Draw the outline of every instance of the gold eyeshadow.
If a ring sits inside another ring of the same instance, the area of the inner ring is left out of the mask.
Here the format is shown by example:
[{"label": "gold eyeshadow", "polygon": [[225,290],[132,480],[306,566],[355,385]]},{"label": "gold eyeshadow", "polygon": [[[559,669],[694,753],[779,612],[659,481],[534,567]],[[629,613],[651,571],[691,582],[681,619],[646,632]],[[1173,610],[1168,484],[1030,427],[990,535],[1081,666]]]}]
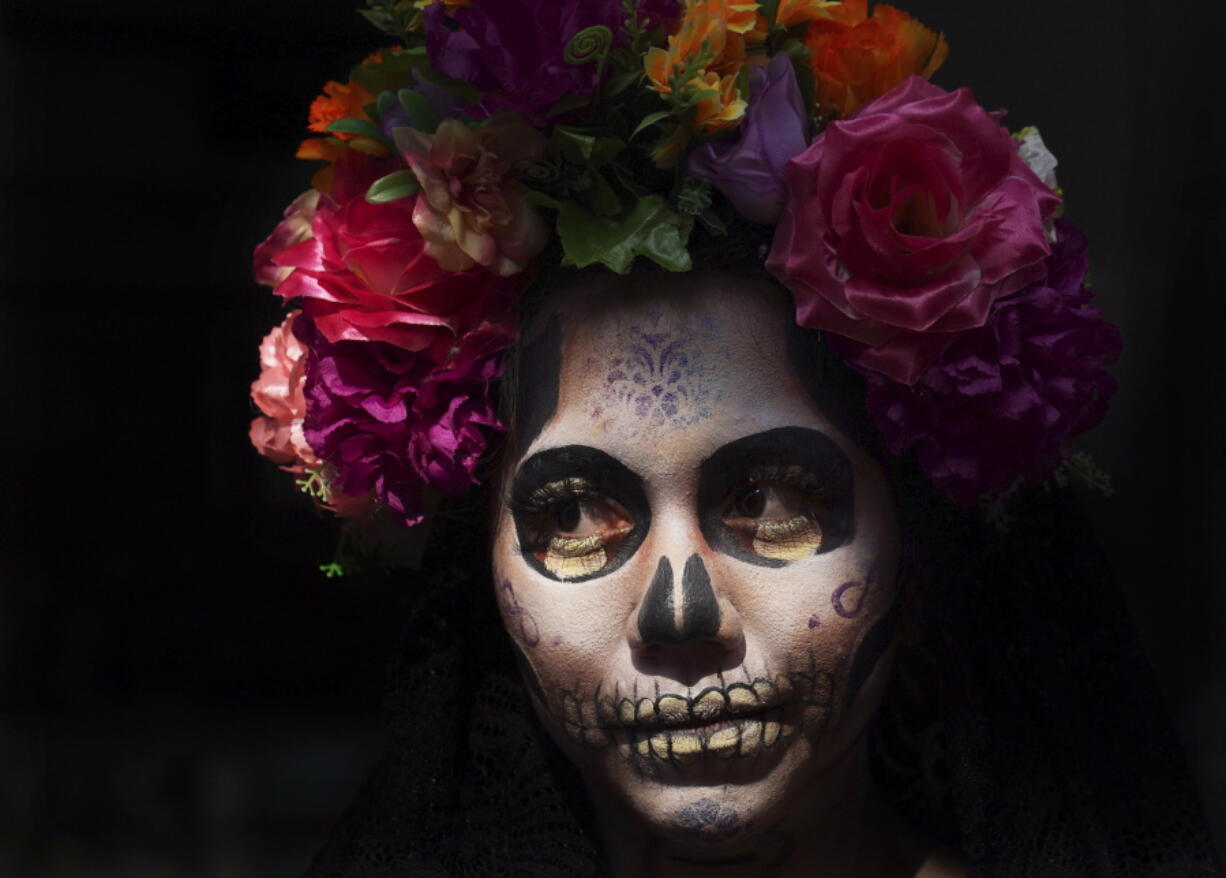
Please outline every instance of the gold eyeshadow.
[{"label": "gold eyeshadow", "polygon": [[765,521],[759,524],[753,534],[752,547],[755,553],[766,558],[783,561],[797,561],[816,554],[821,548],[823,536],[821,528],[817,521],[807,515],[799,515],[790,519]]},{"label": "gold eyeshadow", "polygon": [[610,548],[630,532],[631,525],[613,530],[600,532],[581,537],[571,537],[555,536],[549,539],[545,553],[538,553],[538,558],[546,570],[558,578],[564,580],[574,579],[598,573],[608,564]]}]

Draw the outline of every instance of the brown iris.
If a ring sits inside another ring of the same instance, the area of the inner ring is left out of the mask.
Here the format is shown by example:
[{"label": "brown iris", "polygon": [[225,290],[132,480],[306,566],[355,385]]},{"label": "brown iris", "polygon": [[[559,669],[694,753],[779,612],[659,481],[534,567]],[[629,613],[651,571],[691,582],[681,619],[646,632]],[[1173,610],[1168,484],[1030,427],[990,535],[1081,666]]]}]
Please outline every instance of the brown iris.
[{"label": "brown iris", "polygon": [[628,512],[618,503],[593,491],[582,479],[569,479],[545,486],[543,492],[555,498],[549,502],[527,527],[533,555],[550,573],[562,580],[576,579],[598,573],[610,563],[622,541],[633,528],[633,522]]},{"label": "brown iris", "polygon": [[823,505],[810,484],[811,480],[800,467],[762,467],[750,472],[748,481],[734,490],[725,505],[723,519],[725,526],[735,534],[742,549],[771,560],[794,561],[809,557],[820,550],[823,542],[823,531],[820,521]]}]

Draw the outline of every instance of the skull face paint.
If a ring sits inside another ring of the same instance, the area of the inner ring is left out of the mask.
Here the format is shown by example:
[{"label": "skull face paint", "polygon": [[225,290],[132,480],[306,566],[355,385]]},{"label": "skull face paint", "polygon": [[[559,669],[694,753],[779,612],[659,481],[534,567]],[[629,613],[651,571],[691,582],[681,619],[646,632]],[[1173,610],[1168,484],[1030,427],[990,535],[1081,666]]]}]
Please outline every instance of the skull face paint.
[{"label": "skull face paint", "polygon": [[[885,687],[900,545],[892,498],[879,468],[807,394],[788,357],[785,329],[790,318],[780,293],[765,283],[714,276],[689,276],[663,287],[609,280],[617,290],[592,286],[562,297],[537,323],[561,328],[556,406],[515,460],[508,461],[492,551],[497,584],[512,583],[516,603],[500,602],[509,634],[518,643],[538,714],[583,777],[599,813],[614,812],[667,844],[728,846],[777,831],[779,822],[830,791],[827,781],[858,745]],[[644,326],[691,369],[672,382],[678,399],[703,400],[684,417],[645,416],[640,393],[610,393],[607,363],[641,361]],[[718,832],[694,833],[695,814],[737,815],[716,821]],[[537,624],[538,644],[522,643],[525,612]]]}]

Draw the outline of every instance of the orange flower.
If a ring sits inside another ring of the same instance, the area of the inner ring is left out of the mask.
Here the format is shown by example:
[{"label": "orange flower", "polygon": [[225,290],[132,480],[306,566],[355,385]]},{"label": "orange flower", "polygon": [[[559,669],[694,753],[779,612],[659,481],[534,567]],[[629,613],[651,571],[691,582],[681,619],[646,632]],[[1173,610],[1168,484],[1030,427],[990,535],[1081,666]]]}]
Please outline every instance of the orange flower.
[{"label": "orange flower", "polygon": [[[737,85],[737,79],[746,59],[746,37],[757,35],[759,20],[757,0],[687,0],[683,17],[677,32],[669,37],[667,49],[653,47],[645,57],[645,69],[652,89],[660,93],[672,104],[694,108],[692,130],[710,133],[726,130],[739,122],[747,106]],[[674,132],[667,148],[657,151],[656,160],[666,166],[674,162],[688,139],[688,132]],[[683,83],[673,82],[698,57],[705,57],[705,64]],[[674,94],[674,83],[683,88],[682,94]]]},{"label": "orange flower", "polygon": [[[828,9],[828,16],[811,20],[805,40],[811,51],[809,63],[816,77],[819,110],[845,117],[852,115],[859,107],[884,94],[910,75],[917,74],[929,78],[945,61],[949,48],[943,34],[937,34],[909,15],[889,5],[876,5],[871,18],[867,17],[867,0],[846,0]],[[799,4],[787,3],[789,8]]]},{"label": "orange flower", "polygon": [[[374,101],[374,97],[368,90],[353,82],[347,84],[331,81],[324,85],[324,93],[316,98],[310,108],[308,129],[312,131],[326,133],[328,125],[342,118],[367,118],[362,108]],[[348,141],[356,135],[336,132],[335,136]]]},{"label": "orange flower", "polygon": [[714,133],[725,130],[737,124],[747,108],[747,103],[741,96],[735,76],[727,75],[721,78],[715,72],[708,72],[702,77],[694,124],[694,129]]},{"label": "orange flower", "polygon": [[832,16],[830,10],[840,6],[839,0],[781,0],[776,12],[775,22],[778,26],[789,27],[799,24],[820,19],[828,19]]}]

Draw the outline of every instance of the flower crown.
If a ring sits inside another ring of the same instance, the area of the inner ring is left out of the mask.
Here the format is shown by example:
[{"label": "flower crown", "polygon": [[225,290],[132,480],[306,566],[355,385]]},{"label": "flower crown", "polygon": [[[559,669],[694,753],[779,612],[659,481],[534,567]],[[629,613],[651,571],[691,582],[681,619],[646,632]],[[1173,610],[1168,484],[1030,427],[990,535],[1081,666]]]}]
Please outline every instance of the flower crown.
[{"label": "flower crown", "polygon": [[1085,463],[1068,452],[1068,440],[1099,422],[1116,385],[1103,368],[1119,354],[1120,335],[1088,302],[1084,237],[1063,219],[1054,159],[1033,127],[1012,135],[963,88],[949,93],[927,82],[949,54],[946,39],[892,6],[848,0],[368,0],[363,15],[400,44],[374,52],[315,100],[298,157],[326,162],[255,255],[255,276],[296,308],[263,340],[250,440],[324,506],[354,522],[378,514],[412,526],[423,518],[427,494],[465,491],[498,423],[490,395],[503,352],[517,337],[517,302],[552,239],[564,265],[627,272],[639,258],[673,272],[691,269],[689,242],[697,225],[718,236],[736,219],[775,227],[765,266],[793,294],[798,324],[823,331],[823,342],[866,378],[868,407],[892,453],[912,448],[934,483],[963,505],[1007,490],[1020,478],[1058,476]]}]

